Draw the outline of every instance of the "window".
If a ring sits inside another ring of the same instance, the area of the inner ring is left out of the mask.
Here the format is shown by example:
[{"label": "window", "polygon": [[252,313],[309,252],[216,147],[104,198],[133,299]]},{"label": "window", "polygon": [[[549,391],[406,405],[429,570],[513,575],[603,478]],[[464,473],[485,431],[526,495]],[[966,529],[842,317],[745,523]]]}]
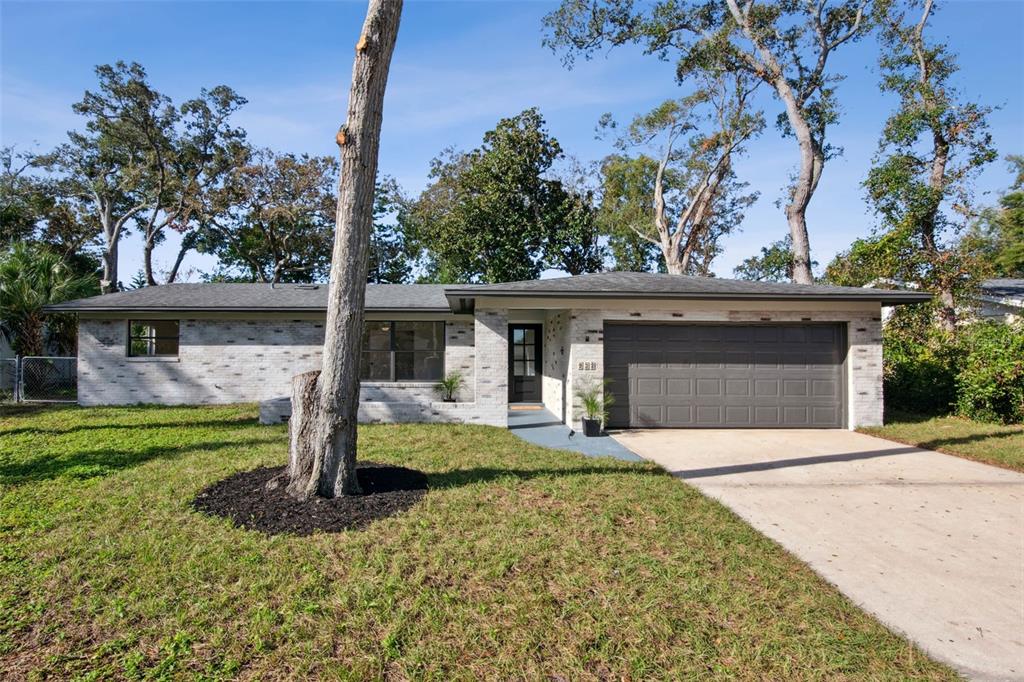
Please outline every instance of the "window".
[{"label": "window", "polygon": [[364,329],[360,375],[361,379],[367,381],[433,381],[441,379],[444,373],[444,322],[402,321],[366,321]]},{"label": "window", "polygon": [[177,357],[179,348],[179,322],[175,320],[151,320],[139,321],[129,321],[129,334],[128,355],[135,357]]}]

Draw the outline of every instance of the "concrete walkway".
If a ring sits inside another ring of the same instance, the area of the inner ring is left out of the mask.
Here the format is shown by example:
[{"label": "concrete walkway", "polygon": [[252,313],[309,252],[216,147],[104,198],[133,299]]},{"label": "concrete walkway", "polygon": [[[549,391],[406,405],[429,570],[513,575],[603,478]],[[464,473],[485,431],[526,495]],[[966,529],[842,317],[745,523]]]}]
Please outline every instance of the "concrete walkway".
[{"label": "concrete walkway", "polygon": [[574,432],[546,408],[510,410],[508,416],[508,428],[515,435],[531,443],[545,447],[569,450],[593,457],[609,456],[628,461],[642,461],[642,458],[614,439],[606,435],[588,438],[578,432]]},{"label": "concrete walkway", "polygon": [[1024,475],[1010,471],[847,431],[767,430],[644,430],[618,433],[614,438],[630,449],[654,461],[721,502],[804,561],[854,601],[896,631],[904,634],[937,659],[976,679],[1024,679]]}]

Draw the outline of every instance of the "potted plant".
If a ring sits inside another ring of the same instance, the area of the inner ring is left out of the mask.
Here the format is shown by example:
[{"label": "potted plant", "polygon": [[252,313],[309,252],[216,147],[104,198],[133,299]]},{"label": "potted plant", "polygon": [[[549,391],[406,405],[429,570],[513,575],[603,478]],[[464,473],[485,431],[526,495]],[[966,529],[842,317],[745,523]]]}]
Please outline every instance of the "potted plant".
[{"label": "potted plant", "polygon": [[601,436],[603,425],[607,420],[608,409],[614,402],[613,397],[607,392],[608,380],[592,383],[591,385],[577,390],[575,396],[579,399],[584,412],[584,416],[581,421],[584,436],[589,437]]},{"label": "potted plant", "polygon": [[440,393],[444,402],[455,402],[455,395],[465,382],[463,375],[457,371],[452,371],[442,378],[435,387]]}]

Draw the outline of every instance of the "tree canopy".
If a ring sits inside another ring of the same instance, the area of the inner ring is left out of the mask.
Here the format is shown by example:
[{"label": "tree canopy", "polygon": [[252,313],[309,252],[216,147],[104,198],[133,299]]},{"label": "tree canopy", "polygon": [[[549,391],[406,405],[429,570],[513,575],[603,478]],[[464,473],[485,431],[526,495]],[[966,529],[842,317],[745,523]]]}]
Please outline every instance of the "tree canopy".
[{"label": "tree canopy", "polygon": [[530,108],[513,117],[500,120],[495,128],[485,133],[481,146],[467,153],[449,148],[433,161],[430,174],[431,182],[405,215],[407,226],[423,256],[427,279],[440,282],[497,282],[537,278],[545,268],[554,267],[578,274],[598,269],[602,263],[596,236],[596,214],[589,196],[582,195],[549,175],[555,162],[564,156],[560,144],[547,131],[539,110]]}]

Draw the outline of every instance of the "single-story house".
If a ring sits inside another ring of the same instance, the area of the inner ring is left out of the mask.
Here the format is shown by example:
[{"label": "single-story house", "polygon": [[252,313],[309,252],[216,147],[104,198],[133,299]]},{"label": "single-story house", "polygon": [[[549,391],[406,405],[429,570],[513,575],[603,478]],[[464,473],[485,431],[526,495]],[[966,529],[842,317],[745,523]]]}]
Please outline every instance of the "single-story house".
[{"label": "single-story house", "polygon": [[985,280],[981,284],[976,298],[978,303],[978,317],[984,320],[993,320],[1010,323],[1016,320],[1024,320],[1024,279],[999,278]]},{"label": "single-story house", "polygon": [[[649,273],[609,272],[571,277],[486,285],[368,285],[362,355],[361,421],[456,421],[505,426],[511,403],[540,403],[566,424],[578,424],[582,415],[575,393],[605,380],[614,400],[608,427],[800,427],[851,428],[882,423],[881,307],[929,300],[924,292],[755,282]],[[289,395],[292,375],[319,367],[324,336],[327,285],[211,284],[163,285],[63,303],[49,310],[79,314],[78,394],[81,405],[148,403],[201,404],[264,400]],[[466,378],[455,402],[442,402],[435,382],[454,370]]]}]

